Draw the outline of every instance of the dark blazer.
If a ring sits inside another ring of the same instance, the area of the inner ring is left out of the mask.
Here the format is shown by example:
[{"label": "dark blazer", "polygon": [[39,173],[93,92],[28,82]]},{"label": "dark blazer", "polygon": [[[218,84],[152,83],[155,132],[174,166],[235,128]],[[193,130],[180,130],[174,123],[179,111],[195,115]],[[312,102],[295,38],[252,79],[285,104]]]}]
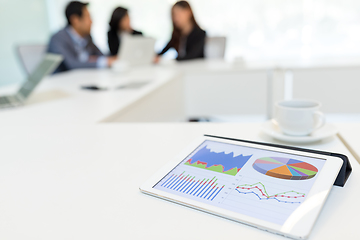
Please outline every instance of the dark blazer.
[{"label": "dark blazer", "polygon": [[[117,32],[113,31],[110,30],[108,33],[108,43],[111,57],[118,54],[119,47],[120,49],[121,40],[119,37]],[[133,29],[132,35],[142,35],[142,32],[134,30]]]},{"label": "dark blazer", "polygon": [[[74,43],[66,28],[64,28],[51,37],[47,52],[51,53],[60,54],[63,56],[64,60],[55,71],[55,73],[69,70],[79,68],[97,68],[97,62],[80,62],[78,54],[75,48]],[[88,36],[89,40],[86,49],[90,56],[103,56],[102,52],[99,50],[93,42],[91,36]]]},{"label": "dark blazer", "polygon": [[[193,29],[187,37],[185,43],[186,41],[186,48],[185,46],[186,54],[183,56],[179,56],[176,58],[178,61],[194,59],[199,58],[204,58],[204,48],[205,44],[206,32],[200,28],[198,27],[194,27]],[[157,55],[161,55],[168,51],[169,49],[174,47],[172,41],[170,40],[166,47]]]}]

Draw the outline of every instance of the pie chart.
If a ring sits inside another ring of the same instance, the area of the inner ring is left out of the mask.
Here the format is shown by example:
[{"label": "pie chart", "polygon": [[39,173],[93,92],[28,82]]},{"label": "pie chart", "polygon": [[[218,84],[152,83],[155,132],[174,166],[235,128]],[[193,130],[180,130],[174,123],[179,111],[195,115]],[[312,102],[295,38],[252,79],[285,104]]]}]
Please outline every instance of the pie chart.
[{"label": "pie chart", "polygon": [[298,160],[286,158],[274,157],[264,157],[256,160],[253,164],[253,168],[260,173],[276,178],[292,180],[304,180],[313,178],[317,174],[318,170],[316,167],[308,163]]}]

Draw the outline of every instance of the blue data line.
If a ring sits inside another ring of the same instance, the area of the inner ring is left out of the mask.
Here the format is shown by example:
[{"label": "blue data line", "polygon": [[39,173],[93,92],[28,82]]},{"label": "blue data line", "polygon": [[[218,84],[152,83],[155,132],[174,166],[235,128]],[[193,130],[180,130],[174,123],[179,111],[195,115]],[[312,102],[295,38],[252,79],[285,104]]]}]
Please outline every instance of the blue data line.
[{"label": "blue data line", "polygon": [[185,183],[187,183],[186,179],[188,178],[186,177],[185,177],[183,182],[176,190],[176,191],[180,191],[178,190],[183,186],[184,186]]},{"label": "blue data line", "polygon": [[178,176],[175,176],[173,180],[172,179],[171,183],[170,183],[165,187],[170,188],[170,186],[172,186],[174,182],[178,179]]},{"label": "blue data line", "polygon": [[[203,197],[206,198],[210,193],[211,191],[212,193],[213,188],[214,190],[215,188],[214,186],[212,189],[211,188],[209,192],[208,190],[208,193]],[[210,196],[209,195],[209,197],[210,197]]]},{"label": "blue data line", "polygon": [[223,188],[222,186],[220,189],[214,196],[211,200],[212,202],[213,200],[219,193]]},{"label": "blue data line", "polygon": [[177,191],[178,186],[179,186],[184,182],[185,178],[179,180],[181,181],[172,189],[175,190]]},{"label": "blue data line", "polygon": [[189,179],[185,185],[180,189],[180,192],[184,192],[183,191],[186,187],[187,186],[192,183],[192,179],[190,177]]},{"label": "blue data line", "polygon": [[[165,188],[191,195],[195,197],[203,198],[211,201],[218,195],[224,186],[219,189],[217,181],[216,177],[210,180],[210,179],[200,181],[199,178],[196,182],[195,177],[187,175],[186,177],[184,173],[178,175],[173,174],[165,181],[160,185]],[[237,191],[241,194],[242,192]],[[258,199],[262,200],[261,198]]]},{"label": "blue data line", "polygon": [[193,185],[195,185],[193,184],[197,182],[193,181],[191,182],[189,182],[191,183],[183,188],[185,189],[181,192],[186,193],[188,193],[186,191]]},{"label": "blue data line", "polygon": [[211,194],[207,199],[208,201],[212,195],[217,191],[216,187],[213,192]]},{"label": "blue data line", "polygon": [[199,188],[198,189],[193,195],[196,195],[199,191],[199,190],[203,188],[207,182],[207,181]]},{"label": "blue data line", "polygon": [[300,203],[302,202],[297,202],[283,201],[276,198],[277,197],[262,198],[256,193],[252,191],[250,192],[240,192],[237,188],[236,191],[242,194],[249,194],[251,193],[257,196],[259,200],[275,200],[279,202],[286,203]]},{"label": "blue data line", "polygon": [[207,192],[212,185],[209,185],[207,189],[204,191],[200,197],[202,198],[205,193]]},{"label": "blue data line", "polygon": [[[206,183],[205,183],[202,189],[196,196],[199,196],[204,190],[204,189],[208,188],[207,187]],[[208,185],[210,183],[209,181]]]},{"label": "blue data line", "polygon": [[167,184],[175,177],[177,176],[173,175],[165,181],[161,186],[165,185],[164,186],[165,188]]},{"label": "blue data line", "polygon": [[177,182],[176,180],[175,184],[174,184],[169,188],[171,189],[175,188],[173,187],[175,186],[179,183],[181,179],[179,175]]},{"label": "blue data line", "polygon": [[173,186],[178,179],[178,177],[177,175],[175,179],[174,177],[174,180],[166,187],[169,188],[173,187]]},{"label": "blue data line", "polygon": [[198,189],[199,185],[201,188],[201,183],[199,182],[196,186],[191,192],[190,195],[192,195],[194,191]]},{"label": "blue data line", "polygon": [[[193,188],[194,190],[195,185],[196,187],[199,182],[198,180],[197,182],[193,182],[195,183],[190,187],[192,188],[188,188],[190,189],[185,193],[188,194]],[[190,192],[190,194],[191,194],[191,193]]]}]

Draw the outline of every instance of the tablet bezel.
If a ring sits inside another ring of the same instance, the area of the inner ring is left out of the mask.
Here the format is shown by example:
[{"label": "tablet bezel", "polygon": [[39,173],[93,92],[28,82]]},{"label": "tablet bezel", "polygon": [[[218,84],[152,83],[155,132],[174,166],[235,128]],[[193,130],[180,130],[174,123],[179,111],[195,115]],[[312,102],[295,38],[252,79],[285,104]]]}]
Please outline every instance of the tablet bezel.
[{"label": "tablet bezel", "polygon": [[[225,139],[221,139],[203,136],[195,141],[187,147],[171,161],[162,168],[141,186],[140,190],[144,193],[186,206],[231,220],[249,225],[278,234],[296,239],[303,239],[307,238],[322,208],[343,163],[341,159],[331,156],[294,150],[285,149],[271,146],[266,146],[253,143],[248,143]],[[192,152],[206,140],[224,143],[226,143],[272,151],[281,152],[287,154],[297,154],[301,153],[302,156],[324,159],[325,163],[322,169],[318,174],[316,180],[303,203],[293,212],[283,225],[280,225],[263,220],[238,213],[208,204],[156,189],[153,187],[167,175]]]}]

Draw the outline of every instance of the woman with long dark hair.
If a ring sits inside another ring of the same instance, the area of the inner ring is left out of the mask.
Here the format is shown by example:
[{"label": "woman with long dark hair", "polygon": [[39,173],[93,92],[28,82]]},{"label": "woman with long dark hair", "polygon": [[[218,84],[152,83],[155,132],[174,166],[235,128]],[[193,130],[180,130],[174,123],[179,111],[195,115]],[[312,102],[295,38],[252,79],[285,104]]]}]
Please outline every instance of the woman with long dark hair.
[{"label": "woman with long dark hair", "polygon": [[117,55],[121,42],[121,37],[123,34],[138,35],[142,35],[142,33],[138,31],[132,29],[130,22],[130,18],[127,9],[122,7],[117,7],[113,12],[109,23],[110,27],[110,29],[108,33],[108,42],[111,56]]},{"label": "woman with long dark hair", "polygon": [[159,53],[157,59],[155,59],[155,62],[159,61],[159,57],[170,49],[170,48],[174,48],[178,53],[177,60],[186,60],[200,58],[204,58],[204,48],[205,42],[206,32],[200,28],[196,21],[192,10],[190,4],[186,1],[177,1],[173,6],[171,11],[173,27],[173,30],[171,39],[164,49]]}]

